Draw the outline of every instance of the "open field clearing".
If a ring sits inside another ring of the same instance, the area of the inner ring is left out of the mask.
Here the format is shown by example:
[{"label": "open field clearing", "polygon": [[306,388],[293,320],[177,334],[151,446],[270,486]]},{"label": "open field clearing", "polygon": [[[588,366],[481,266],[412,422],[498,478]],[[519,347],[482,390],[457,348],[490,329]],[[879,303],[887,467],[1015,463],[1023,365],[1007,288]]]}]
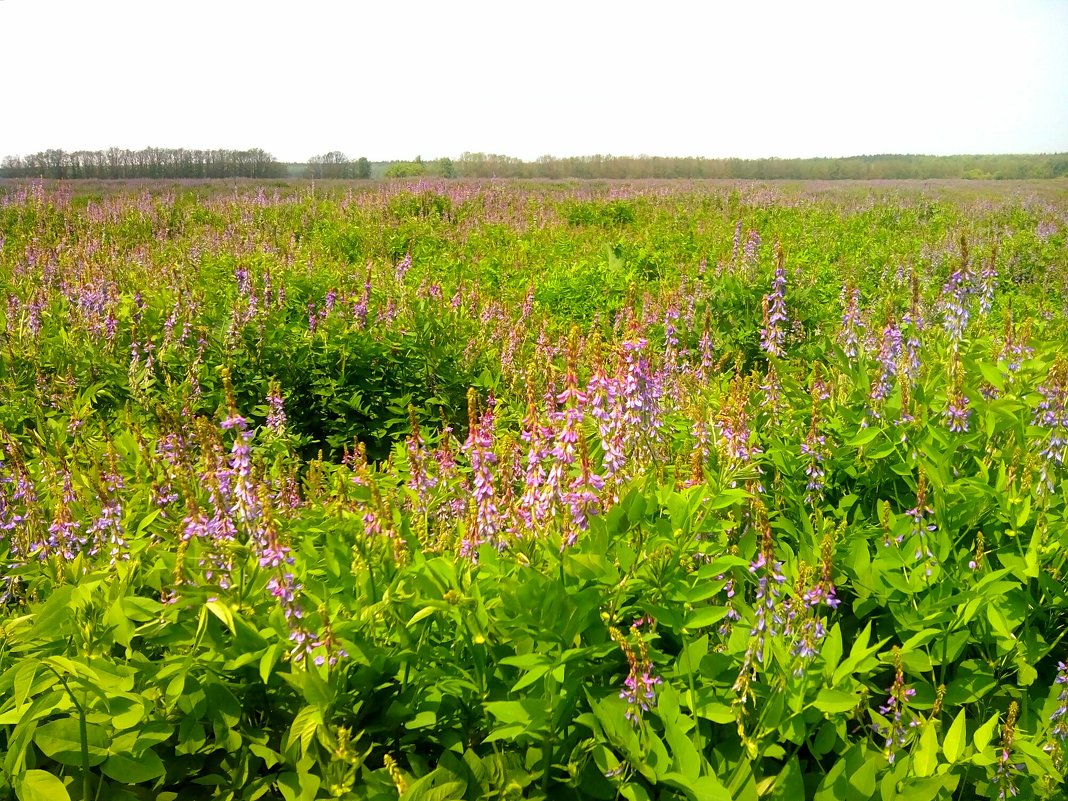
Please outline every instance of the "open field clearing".
[{"label": "open field clearing", "polygon": [[1064,799],[1068,710],[1068,182],[436,182],[400,183],[2,183],[0,204],[0,798],[61,799],[626,799],[878,801],[992,798]]}]

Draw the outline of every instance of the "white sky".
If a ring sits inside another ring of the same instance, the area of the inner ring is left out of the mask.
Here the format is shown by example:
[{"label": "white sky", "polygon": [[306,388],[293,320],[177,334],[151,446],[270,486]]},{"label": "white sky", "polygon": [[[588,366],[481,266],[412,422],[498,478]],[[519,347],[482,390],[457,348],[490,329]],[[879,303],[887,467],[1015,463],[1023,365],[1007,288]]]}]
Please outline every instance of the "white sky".
[{"label": "white sky", "polygon": [[890,153],[1068,152],[1068,0],[851,0],[847,2],[748,0],[605,2],[594,0],[363,2],[212,0],[0,0],[0,157],[56,147],[69,150],[119,147],[263,147],[281,160],[300,161],[332,149],[374,160],[450,156],[476,150],[533,159],[541,155],[833,156]]}]

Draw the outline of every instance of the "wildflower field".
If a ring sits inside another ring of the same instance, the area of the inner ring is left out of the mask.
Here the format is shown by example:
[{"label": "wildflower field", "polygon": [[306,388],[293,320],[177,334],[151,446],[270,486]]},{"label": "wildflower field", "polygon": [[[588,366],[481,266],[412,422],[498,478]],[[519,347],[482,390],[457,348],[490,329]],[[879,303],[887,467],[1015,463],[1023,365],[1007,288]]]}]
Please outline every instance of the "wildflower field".
[{"label": "wildflower field", "polygon": [[0,799],[377,799],[688,799],[694,801],[1064,798],[1068,710],[1068,185],[773,184],[655,182],[576,184],[443,181],[360,185],[5,184],[0,198]]}]

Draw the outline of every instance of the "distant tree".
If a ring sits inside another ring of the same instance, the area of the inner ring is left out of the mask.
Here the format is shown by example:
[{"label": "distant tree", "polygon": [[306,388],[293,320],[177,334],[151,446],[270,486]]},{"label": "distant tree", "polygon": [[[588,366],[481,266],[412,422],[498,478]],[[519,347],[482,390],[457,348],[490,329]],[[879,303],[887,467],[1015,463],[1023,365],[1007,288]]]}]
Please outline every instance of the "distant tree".
[{"label": "distant tree", "polygon": [[456,177],[456,171],[455,166],[450,158],[444,157],[439,160],[438,164],[442,177],[449,179]]},{"label": "distant tree", "polygon": [[355,177],[358,179],[369,179],[371,176],[371,167],[370,163],[366,157],[361,157],[356,161]]},{"label": "distant tree", "polygon": [[400,161],[390,163],[384,174],[386,178],[401,178],[418,177],[426,174],[425,165],[420,161],[412,161],[410,162]]},{"label": "distant tree", "polygon": [[346,179],[355,177],[356,167],[354,162],[350,161],[346,155],[340,151],[332,151],[327,153],[309,158],[308,165],[305,175],[310,178],[317,179]]}]

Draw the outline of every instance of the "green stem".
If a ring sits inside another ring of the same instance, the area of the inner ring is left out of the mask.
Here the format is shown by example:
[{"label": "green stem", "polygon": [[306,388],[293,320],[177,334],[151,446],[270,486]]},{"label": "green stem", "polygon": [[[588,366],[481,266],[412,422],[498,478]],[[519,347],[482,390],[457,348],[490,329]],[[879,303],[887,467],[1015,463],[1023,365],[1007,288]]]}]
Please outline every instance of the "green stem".
[{"label": "green stem", "polygon": [[65,677],[56,670],[52,665],[45,663],[45,667],[54,674],[62,685],[79,714],[80,753],[82,766],[82,798],[87,801],[90,797],[91,784],[90,763],[88,744],[88,733],[85,707],[77,699]]}]

